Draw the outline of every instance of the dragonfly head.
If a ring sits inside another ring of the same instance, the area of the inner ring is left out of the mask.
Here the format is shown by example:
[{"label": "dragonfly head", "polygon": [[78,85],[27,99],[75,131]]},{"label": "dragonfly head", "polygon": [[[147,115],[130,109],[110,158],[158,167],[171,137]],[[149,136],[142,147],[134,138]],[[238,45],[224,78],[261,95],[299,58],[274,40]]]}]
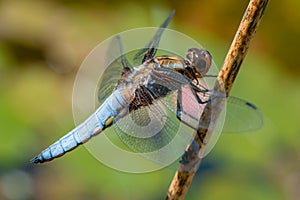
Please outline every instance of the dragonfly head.
[{"label": "dragonfly head", "polygon": [[189,48],[186,55],[186,60],[190,67],[193,68],[196,74],[197,78],[200,78],[204,76],[208,71],[211,65],[212,61],[212,57],[210,53],[207,50],[195,48]]}]

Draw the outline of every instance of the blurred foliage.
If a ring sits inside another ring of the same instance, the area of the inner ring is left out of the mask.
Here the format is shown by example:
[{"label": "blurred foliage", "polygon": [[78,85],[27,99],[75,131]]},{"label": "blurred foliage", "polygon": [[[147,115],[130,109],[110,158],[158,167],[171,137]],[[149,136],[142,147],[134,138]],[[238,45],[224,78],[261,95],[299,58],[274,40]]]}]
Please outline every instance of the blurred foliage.
[{"label": "blurred foliage", "polygon": [[[170,27],[186,34],[203,44],[212,54],[217,64],[221,65],[248,2],[235,0],[227,1],[212,0],[208,1],[180,1],[176,0],[162,1],[155,0],[147,1],[98,1],[94,0],[84,1],[35,1],[1,0],[0,5],[0,131],[1,135],[0,156],[0,199],[160,199],[164,197],[174,173],[170,168],[147,174],[128,174],[115,171],[99,163],[82,147],[60,159],[43,165],[33,166],[28,160],[73,127],[71,103],[72,95],[72,86],[78,69],[85,56],[99,43],[113,34],[133,28],[148,26],[158,26],[172,8],[177,10]],[[300,42],[299,13],[300,1],[270,1],[264,17],[247,56],[234,88],[232,94],[253,102],[261,109],[265,116],[265,126],[260,130],[250,134],[222,135],[212,153],[204,160],[186,199],[299,199],[300,180],[299,113],[300,62],[296,59]]]}]

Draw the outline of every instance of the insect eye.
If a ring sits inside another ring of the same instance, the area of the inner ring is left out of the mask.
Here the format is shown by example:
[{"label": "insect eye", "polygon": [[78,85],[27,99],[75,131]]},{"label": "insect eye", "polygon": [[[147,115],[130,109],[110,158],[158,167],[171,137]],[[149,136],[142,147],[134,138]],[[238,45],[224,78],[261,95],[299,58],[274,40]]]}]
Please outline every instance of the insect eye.
[{"label": "insect eye", "polygon": [[186,55],[186,59],[195,70],[202,75],[205,75],[208,71],[211,65],[212,59],[212,57],[208,51],[201,49],[201,50],[197,48],[192,48],[190,49],[189,49]]}]

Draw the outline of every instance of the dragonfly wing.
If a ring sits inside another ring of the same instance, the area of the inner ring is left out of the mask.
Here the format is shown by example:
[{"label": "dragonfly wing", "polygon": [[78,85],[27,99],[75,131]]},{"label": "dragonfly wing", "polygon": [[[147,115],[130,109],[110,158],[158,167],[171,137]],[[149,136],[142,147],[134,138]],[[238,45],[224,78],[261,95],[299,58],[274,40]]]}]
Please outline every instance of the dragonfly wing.
[{"label": "dragonfly wing", "polygon": [[226,99],[226,106],[225,121],[223,129],[223,132],[230,133],[244,132],[257,130],[258,129],[262,127],[263,123],[263,116],[261,112],[256,106],[249,102],[239,98],[230,96]]},{"label": "dragonfly wing", "polygon": [[[211,117],[214,118],[217,114],[218,109],[219,111],[219,105],[214,103],[214,99],[222,100],[218,103],[224,104],[225,107],[222,111],[221,117],[217,120],[222,121],[218,125],[222,130],[222,132],[229,133],[234,133],[252,131],[256,130],[262,127],[263,123],[263,116],[260,110],[253,104],[245,100],[235,97],[231,96],[227,97],[225,93],[219,93],[207,91],[203,91],[207,85],[203,79],[198,79],[198,88],[193,91],[198,96],[197,98],[202,100],[204,103],[198,102],[203,105],[200,107],[204,108],[205,101],[209,100],[209,97],[212,104],[212,108]],[[189,109],[183,109],[184,114],[193,113]],[[206,128],[206,126],[200,122],[199,127]],[[182,105],[186,104],[187,100],[183,98]],[[198,115],[193,118],[198,119]],[[199,88],[200,92],[196,90]],[[190,115],[194,117],[194,114]]]},{"label": "dragonfly wing", "polygon": [[[234,97],[229,96],[228,98],[222,97],[218,97],[223,101],[218,101],[217,100],[218,104],[214,104],[214,100],[212,100],[212,106],[211,117],[213,120],[210,125],[213,132],[209,136],[204,143],[204,150],[200,152],[200,157],[205,157],[213,148],[218,140],[219,136],[220,136],[221,132],[230,133],[237,133],[241,132],[252,131],[258,129],[262,126],[263,122],[263,118],[262,113],[258,110],[256,106],[244,100]],[[219,108],[220,104],[224,107],[220,113],[218,113]]]},{"label": "dragonfly wing", "polygon": [[105,65],[108,66],[101,77],[98,92],[98,101],[102,104],[109,96],[115,89],[119,83],[121,78],[125,75],[131,72],[132,68],[131,64],[130,63],[126,57],[124,53],[123,44],[120,36],[116,34],[116,36],[112,38],[111,42],[107,51],[106,59],[105,61]]},{"label": "dragonfly wing", "polygon": [[[212,99],[219,98],[224,99],[220,103],[224,103],[225,107],[222,112],[221,118],[223,118],[222,128],[222,132],[229,133],[234,133],[252,131],[256,130],[262,127],[263,123],[263,116],[260,110],[253,104],[245,100],[236,97],[230,96],[228,97],[225,93],[212,91],[208,92]],[[216,75],[207,75],[203,78],[197,80],[201,83],[200,81],[203,80],[210,86],[209,89],[215,85],[215,81]],[[199,89],[203,89],[203,86],[200,84],[198,84]],[[198,92],[198,95],[203,95],[203,92]],[[216,109],[216,107],[212,107]]]},{"label": "dragonfly wing", "polygon": [[175,10],[173,10],[169,15],[165,21],[160,26],[155,34],[148,44],[143,48],[136,53],[133,58],[133,63],[137,65],[141,64],[145,61],[150,59],[154,57],[156,53],[162,35],[165,29],[168,25],[170,22],[172,18],[175,13]]},{"label": "dragonfly wing", "polygon": [[178,159],[183,154],[184,150],[191,140],[192,136],[189,128],[181,129],[179,120],[177,120],[175,115],[167,109],[160,99],[156,99],[151,105],[146,106],[142,106],[135,110],[133,110],[128,114],[123,117],[118,119],[114,124],[114,129],[119,138],[128,148],[127,150],[131,152],[137,153],[143,157],[156,163],[165,166],[169,165]]},{"label": "dragonfly wing", "polygon": [[[115,129],[118,135],[123,142],[131,149],[135,152],[143,153],[155,151],[165,145],[168,140],[169,133],[165,135],[159,134],[164,127],[165,122],[167,115],[163,107],[157,103],[147,106],[142,106],[137,109],[132,111],[127,115],[119,119],[115,124]],[[150,141],[155,140],[155,143]]]}]

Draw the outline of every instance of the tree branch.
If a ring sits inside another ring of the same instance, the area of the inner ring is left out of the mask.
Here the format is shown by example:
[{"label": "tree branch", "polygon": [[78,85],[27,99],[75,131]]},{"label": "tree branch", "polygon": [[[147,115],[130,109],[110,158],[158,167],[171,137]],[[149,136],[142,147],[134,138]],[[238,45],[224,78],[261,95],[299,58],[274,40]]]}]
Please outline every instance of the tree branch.
[{"label": "tree branch", "polygon": [[[252,38],[256,31],[261,20],[268,2],[268,0],[250,0],[249,4],[245,12],[234,39],[228,52],[221,70],[218,75],[216,83],[214,87],[214,91],[219,91],[224,92],[228,95],[232,87],[250,44]],[[170,185],[166,199],[170,200],[179,199],[184,199],[185,196],[190,186],[201,161],[200,155],[204,152],[205,144],[209,141],[212,131],[210,128],[199,128],[193,142],[188,146],[183,156],[178,169]],[[220,98],[215,98],[216,100],[212,103],[207,103],[201,116],[200,121],[209,127],[211,122],[215,122],[222,110],[224,103]],[[212,106],[214,109],[214,116],[212,119]],[[219,108],[216,111],[215,108]]]}]

